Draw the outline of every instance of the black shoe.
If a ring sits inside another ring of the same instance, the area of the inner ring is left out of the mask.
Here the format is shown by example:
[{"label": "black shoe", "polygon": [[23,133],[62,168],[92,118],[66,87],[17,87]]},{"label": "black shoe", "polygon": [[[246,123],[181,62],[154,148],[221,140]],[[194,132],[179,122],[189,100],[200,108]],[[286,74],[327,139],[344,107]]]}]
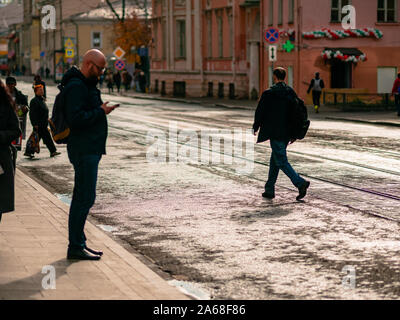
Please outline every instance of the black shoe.
[{"label": "black shoe", "polygon": [[25,158],[26,157],[30,157],[28,158],[32,159],[34,158],[34,155],[32,154],[24,153]]},{"label": "black shoe", "polygon": [[85,251],[82,249],[68,249],[67,255],[67,259],[72,260],[100,260],[101,257],[99,256],[94,256],[89,254]]},{"label": "black shoe", "polygon": [[54,157],[61,154],[60,152],[55,152],[51,153],[50,157]]},{"label": "black shoe", "polygon": [[297,201],[299,201],[303,199],[306,195],[307,194],[307,190],[310,186],[310,182],[306,181],[305,182],[299,189],[298,187],[299,191],[299,195],[296,198]]},{"label": "black shoe", "polygon": [[267,199],[274,199],[275,197],[275,193],[271,193],[265,192],[262,194],[262,198],[263,197]]},{"label": "black shoe", "polygon": [[103,252],[102,251],[98,251],[91,249],[86,246],[84,247],[85,249],[86,250],[91,253],[98,256],[102,256],[103,254]]}]

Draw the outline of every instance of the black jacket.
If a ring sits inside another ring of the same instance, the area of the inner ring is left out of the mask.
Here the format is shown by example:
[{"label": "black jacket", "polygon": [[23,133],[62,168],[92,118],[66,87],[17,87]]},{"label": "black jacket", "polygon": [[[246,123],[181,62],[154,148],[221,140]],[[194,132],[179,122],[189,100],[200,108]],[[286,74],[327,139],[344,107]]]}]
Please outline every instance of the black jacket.
[{"label": "black jacket", "polygon": [[17,116],[11,106],[0,101],[0,164],[5,174],[0,175],[0,213],[6,213],[14,210],[14,169],[11,150],[10,147],[11,142],[18,138],[21,134],[19,126],[19,122]]},{"label": "black jacket", "polygon": [[25,95],[20,91],[15,88],[14,87],[15,93],[15,103],[18,105],[28,106],[28,100],[26,95]]},{"label": "black jacket", "polygon": [[45,102],[44,101],[43,97],[39,96],[35,96],[30,102],[30,108],[29,115],[32,126],[47,127],[48,125],[49,114],[49,110]]},{"label": "black jacket", "polygon": [[67,147],[70,154],[85,155],[89,154],[100,155],[106,153],[106,142],[108,131],[107,119],[104,110],[100,107],[103,103],[101,99],[100,92],[96,87],[97,81],[86,79],[77,67],[71,67],[64,76],[61,83],[64,87],[65,101],[65,118],[70,130]]},{"label": "black jacket", "polygon": [[271,139],[283,141],[289,140],[289,117],[294,98],[297,96],[294,90],[283,82],[279,82],[263,93],[259,101],[255,114],[255,118],[253,126],[254,131],[257,132],[260,128],[257,143],[263,142]]}]

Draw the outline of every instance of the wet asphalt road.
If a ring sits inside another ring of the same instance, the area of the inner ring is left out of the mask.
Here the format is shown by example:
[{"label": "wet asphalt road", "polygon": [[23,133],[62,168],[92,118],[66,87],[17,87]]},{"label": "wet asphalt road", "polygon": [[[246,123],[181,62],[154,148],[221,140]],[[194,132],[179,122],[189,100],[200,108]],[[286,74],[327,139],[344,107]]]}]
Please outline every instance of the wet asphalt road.
[{"label": "wet asphalt road", "polygon": [[[264,200],[261,196],[268,171],[269,147],[267,143],[253,147],[255,138],[245,134],[245,130],[252,127],[253,111],[205,107],[194,105],[103,95],[103,100],[121,103],[121,107],[109,117],[109,135],[106,154],[101,161],[96,204],[91,212],[91,220],[98,225],[108,226],[112,235],[147,257],[161,270],[175,279],[183,281],[212,299],[398,299],[400,295],[399,223],[400,219],[400,152],[399,129],[395,128],[324,120],[323,113],[313,117],[312,126],[307,138],[290,146],[288,154],[292,166],[312,184],[305,202],[295,202],[297,192],[282,171],[279,176],[275,200]],[[38,179],[57,195],[67,201],[73,189],[73,170],[68,160],[64,146],[59,147],[62,157],[50,158],[46,147],[42,144],[42,152],[33,160],[25,159],[20,153],[18,166]],[[209,135],[214,137],[235,138],[236,143],[230,157],[228,145],[212,142],[213,152],[208,149]],[[355,277],[354,288],[343,284],[345,266],[353,266]],[[57,89],[48,86],[48,105],[52,105]],[[19,88],[26,93],[32,91],[29,84],[19,83]],[[179,135],[177,139],[170,131],[176,124]],[[180,161],[175,161],[171,153],[175,147]],[[223,151],[229,155],[224,158],[220,156]],[[191,162],[183,155],[191,155]],[[32,131],[29,125],[27,135]]]}]

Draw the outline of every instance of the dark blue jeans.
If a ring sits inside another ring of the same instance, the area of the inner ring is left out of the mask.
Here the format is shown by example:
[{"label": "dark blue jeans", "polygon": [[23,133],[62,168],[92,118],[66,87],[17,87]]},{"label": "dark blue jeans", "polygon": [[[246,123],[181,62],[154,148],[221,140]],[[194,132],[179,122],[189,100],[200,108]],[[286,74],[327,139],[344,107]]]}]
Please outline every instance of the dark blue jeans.
[{"label": "dark blue jeans", "polygon": [[75,181],[72,200],[70,208],[69,219],[69,248],[75,249],[79,249],[84,247],[86,243],[86,237],[84,231],[85,223],[89,212],[95,201],[96,195],[96,188],[99,162],[102,156],[100,155],[77,155],[69,154],[70,161],[73,165],[75,173]]},{"label": "dark blue jeans", "polygon": [[305,180],[299,176],[289,163],[287,157],[287,146],[289,141],[270,140],[270,143],[272,151],[270,160],[270,164],[268,180],[265,186],[265,191],[269,193],[274,193],[275,189],[275,185],[279,174],[279,170],[282,170],[290,179],[293,184],[298,188],[302,186],[305,182]]}]

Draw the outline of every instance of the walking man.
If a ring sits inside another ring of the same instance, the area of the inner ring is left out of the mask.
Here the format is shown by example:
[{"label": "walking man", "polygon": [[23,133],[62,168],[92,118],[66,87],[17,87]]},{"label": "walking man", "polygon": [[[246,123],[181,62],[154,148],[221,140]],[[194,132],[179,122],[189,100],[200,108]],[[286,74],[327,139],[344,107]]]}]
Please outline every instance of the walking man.
[{"label": "walking man", "polygon": [[[34,130],[38,133],[39,141],[43,138],[43,141],[47,147],[50,153],[50,157],[60,155],[55,146],[52,138],[48,129],[49,110],[44,100],[44,90],[43,85],[39,84],[34,86],[35,97],[31,100],[29,114],[31,123]],[[33,159],[34,155],[28,152],[28,147],[24,155]]]},{"label": "walking man", "polygon": [[395,104],[397,108],[397,113],[399,118],[400,116],[400,73],[398,73],[398,76],[394,83],[392,91],[393,96],[394,94],[395,100]]},{"label": "walking man", "polygon": [[108,128],[106,115],[112,112],[117,106],[108,106],[108,102],[103,103],[97,85],[99,78],[103,73],[106,65],[106,59],[102,52],[96,49],[91,49],[84,55],[82,64],[80,69],[73,67],[65,74],[62,80],[66,121],[70,129],[70,134],[67,145],[69,159],[74,168],[75,175],[73,195],[69,215],[69,242],[67,259],[90,260],[99,260],[103,252],[90,249],[86,245],[86,239],[84,228],[88,213],[95,201],[98,170],[99,163],[103,154],[106,154],[106,143]]},{"label": "walking man", "polygon": [[320,100],[322,92],[322,89],[326,88],[325,87],[324,82],[320,77],[320,73],[316,71],[315,76],[315,77],[311,82],[307,92],[309,94],[312,89],[312,92],[313,102],[316,113],[319,113],[320,105]]},{"label": "walking man", "polygon": [[310,183],[299,176],[289,163],[287,157],[287,146],[291,140],[289,122],[288,120],[294,98],[297,96],[294,90],[285,84],[286,72],[284,68],[276,68],[273,72],[274,85],[263,93],[259,102],[255,115],[255,120],[253,125],[254,135],[260,130],[258,137],[257,144],[269,140],[272,151],[271,155],[268,180],[265,186],[265,191],[262,195],[264,198],[271,199],[275,198],[275,186],[280,169],[289,177],[291,181],[299,190],[299,194],[296,199],[299,201],[305,197]]}]

